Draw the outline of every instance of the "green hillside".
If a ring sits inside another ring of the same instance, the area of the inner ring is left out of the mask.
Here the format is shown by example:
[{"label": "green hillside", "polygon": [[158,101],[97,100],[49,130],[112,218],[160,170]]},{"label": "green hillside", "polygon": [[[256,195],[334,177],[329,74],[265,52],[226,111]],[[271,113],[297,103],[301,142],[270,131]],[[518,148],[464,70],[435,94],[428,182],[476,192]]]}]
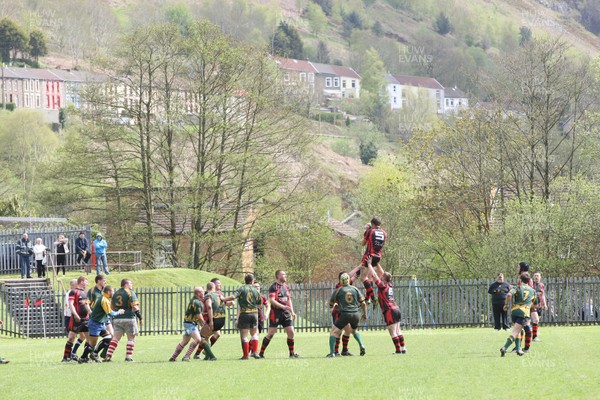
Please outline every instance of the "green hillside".
[{"label": "green hillside", "polygon": [[[121,272],[113,271],[107,278],[107,284],[119,288],[121,279],[128,278],[132,279],[134,284],[134,288],[167,287],[181,287],[204,286],[213,278],[218,277],[221,281],[223,286],[231,286],[236,287],[240,285],[240,282],[224,276],[208,272],[182,268],[164,268],[166,269],[147,270],[131,272]],[[64,277],[60,275],[57,281],[62,281],[66,289],[70,280],[83,275],[88,277],[90,283],[89,288],[94,284],[95,271],[87,275],[79,271],[69,271]],[[17,279],[18,275],[6,275],[1,279]]]}]

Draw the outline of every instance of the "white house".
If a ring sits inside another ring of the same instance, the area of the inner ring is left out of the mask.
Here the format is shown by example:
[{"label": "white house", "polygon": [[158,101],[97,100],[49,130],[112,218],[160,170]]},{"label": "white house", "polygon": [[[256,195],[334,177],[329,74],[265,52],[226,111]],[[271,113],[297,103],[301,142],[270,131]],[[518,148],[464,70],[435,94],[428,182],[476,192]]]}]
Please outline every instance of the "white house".
[{"label": "white house", "polygon": [[455,113],[462,109],[465,109],[469,107],[469,101],[467,95],[462,91],[456,87],[445,87],[445,94],[444,107],[445,113]]},{"label": "white house", "polygon": [[440,114],[444,113],[444,88],[435,78],[413,76],[397,75],[388,74],[386,78],[387,82],[386,89],[388,100],[392,110],[397,110],[406,107],[410,98],[418,98],[424,95],[431,101],[437,113]]}]

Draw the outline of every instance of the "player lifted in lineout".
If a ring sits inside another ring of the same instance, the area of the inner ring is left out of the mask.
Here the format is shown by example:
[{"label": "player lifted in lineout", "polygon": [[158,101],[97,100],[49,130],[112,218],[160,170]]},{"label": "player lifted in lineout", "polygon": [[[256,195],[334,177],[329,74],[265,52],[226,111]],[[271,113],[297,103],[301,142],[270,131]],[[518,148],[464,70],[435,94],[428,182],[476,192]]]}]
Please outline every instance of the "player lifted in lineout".
[{"label": "player lifted in lineout", "polygon": [[377,217],[373,217],[370,223],[365,225],[365,232],[362,241],[362,245],[365,246],[365,251],[361,263],[361,268],[359,274],[363,280],[363,284],[365,289],[366,294],[365,301],[369,304],[374,298],[373,282],[369,279],[369,275],[367,269],[367,258],[371,258],[372,267],[377,267],[381,261],[383,248],[388,235],[381,227],[381,220]]}]

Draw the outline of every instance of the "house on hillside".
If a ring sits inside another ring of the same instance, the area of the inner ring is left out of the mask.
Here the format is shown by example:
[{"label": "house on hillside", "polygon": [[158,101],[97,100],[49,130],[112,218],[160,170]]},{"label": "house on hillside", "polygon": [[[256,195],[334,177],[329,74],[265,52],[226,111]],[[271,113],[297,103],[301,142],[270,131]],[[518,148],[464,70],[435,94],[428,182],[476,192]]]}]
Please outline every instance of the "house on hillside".
[{"label": "house on hillside", "polygon": [[81,107],[81,101],[80,94],[82,85],[91,80],[98,80],[99,76],[95,74],[69,70],[22,68],[4,67],[3,72],[4,100],[8,103],[14,103],[16,108],[22,108],[42,111],[48,123],[59,123],[59,110],[71,104],[77,108]]},{"label": "house on hillside", "polygon": [[445,88],[434,78],[425,77],[388,74],[386,78],[386,93],[388,97],[388,103],[393,111],[408,107],[411,98],[428,101],[432,104],[433,108],[437,114],[444,114],[444,108]]},{"label": "house on hillside", "polygon": [[455,86],[456,87],[446,87],[444,91],[445,95],[444,106],[444,113],[455,113],[460,111],[460,110],[469,108],[469,100],[466,94]]},{"label": "house on hillside", "polygon": [[279,58],[275,60],[283,73],[283,82],[285,86],[302,88],[312,101],[321,104],[326,104],[328,100],[357,99],[360,97],[360,86],[361,78],[359,74],[351,68],[342,66],[318,63],[301,60]]}]

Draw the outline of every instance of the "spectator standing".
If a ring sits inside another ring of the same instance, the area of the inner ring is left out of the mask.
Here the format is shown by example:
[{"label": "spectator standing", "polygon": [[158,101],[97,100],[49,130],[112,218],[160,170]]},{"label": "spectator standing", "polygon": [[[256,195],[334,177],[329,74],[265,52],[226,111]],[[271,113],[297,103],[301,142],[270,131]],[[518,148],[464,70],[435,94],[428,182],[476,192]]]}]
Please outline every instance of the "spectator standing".
[{"label": "spectator standing", "polygon": [[501,329],[508,330],[509,328],[507,312],[504,308],[506,298],[511,288],[511,285],[504,281],[504,277],[502,273],[499,273],[495,282],[491,284],[487,292],[492,295],[492,302],[494,322],[494,328],[497,332]]},{"label": "spectator standing", "polygon": [[106,240],[103,237],[101,233],[98,233],[94,242],[94,247],[96,254],[96,268],[97,274],[101,274],[102,270],[101,265],[102,265],[105,274],[109,276],[109,271],[106,254],[107,244]]},{"label": "spectator standing", "polygon": [[63,277],[65,275],[66,269],[65,265],[66,263],[66,256],[69,252],[68,243],[68,239],[63,235],[59,235],[58,240],[54,243],[55,247],[56,259],[56,263],[59,272],[62,266]]},{"label": "spectator standing", "polygon": [[42,238],[37,238],[36,243],[33,247],[33,251],[37,270],[38,278],[46,277],[46,252],[47,248],[42,242]]},{"label": "spectator standing", "polygon": [[33,255],[33,246],[28,237],[28,233],[23,233],[22,236],[17,243],[16,248],[17,255],[19,256],[19,260],[21,273],[21,279],[28,278],[32,278],[30,268],[30,256]]}]

